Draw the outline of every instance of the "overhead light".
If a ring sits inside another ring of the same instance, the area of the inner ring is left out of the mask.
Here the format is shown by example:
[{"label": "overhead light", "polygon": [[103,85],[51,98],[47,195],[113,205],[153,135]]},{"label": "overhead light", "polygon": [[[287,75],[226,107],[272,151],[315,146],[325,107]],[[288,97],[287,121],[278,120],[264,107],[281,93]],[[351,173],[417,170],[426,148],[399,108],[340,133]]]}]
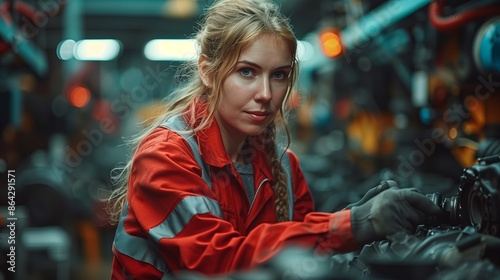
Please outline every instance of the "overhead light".
[{"label": "overhead light", "polygon": [[195,40],[191,39],[155,39],[148,42],[145,46],[144,50],[144,54],[149,60],[158,61],[184,61],[194,59],[196,58],[196,44]]},{"label": "overhead light", "polygon": [[198,14],[198,1],[196,0],[171,0],[167,2],[166,3],[164,9],[165,14],[172,17],[181,18],[187,18],[195,16]]},{"label": "overhead light", "polygon": [[60,60],[68,60],[73,58],[74,57],[73,53],[74,51],[74,47],[76,43],[74,40],[65,40],[61,42],[60,42],[58,46],[57,47],[57,55]]},{"label": "overhead light", "polygon": [[326,29],[320,32],[320,41],[322,50],[324,54],[328,57],[333,58],[338,57],[341,53],[342,55],[342,45],[340,37],[337,31],[332,29]]},{"label": "overhead light", "polygon": [[[149,60],[158,61],[183,61],[195,59],[197,54],[196,45],[196,41],[192,39],[154,39],[147,43],[144,49],[144,54]],[[300,41],[299,39],[297,47],[297,55],[299,60],[305,60],[309,59],[314,55],[314,50],[312,44],[306,41]]]},{"label": "overhead light", "polygon": [[309,42],[300,40],[298,41],[297,50],[297,56],[299,61],[306,61],[310,59],[311,59],[314,54],[314,50],[313,45]]},{"label": "overhead light", "polygon": [[87,39],[78,41],[74,46],[73,53],[74,57],[78,60],[89,61],[107,61],[115,59],[118,55],[120,51],[121,45],[119,41],[112,39]]}]

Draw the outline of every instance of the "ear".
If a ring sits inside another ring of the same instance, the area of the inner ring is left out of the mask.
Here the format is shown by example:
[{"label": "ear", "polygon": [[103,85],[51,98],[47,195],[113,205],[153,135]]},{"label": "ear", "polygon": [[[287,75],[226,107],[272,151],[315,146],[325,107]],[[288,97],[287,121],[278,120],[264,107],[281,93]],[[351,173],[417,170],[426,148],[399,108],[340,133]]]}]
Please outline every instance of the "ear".
[{"label": "ear", "polygon": [[211,86],[209,77],[207,73],[208,61],[207,55],[201,54],[198,60],[198,70],[200,77],[200,78],[205,85],[205,86],[209,87]]}]

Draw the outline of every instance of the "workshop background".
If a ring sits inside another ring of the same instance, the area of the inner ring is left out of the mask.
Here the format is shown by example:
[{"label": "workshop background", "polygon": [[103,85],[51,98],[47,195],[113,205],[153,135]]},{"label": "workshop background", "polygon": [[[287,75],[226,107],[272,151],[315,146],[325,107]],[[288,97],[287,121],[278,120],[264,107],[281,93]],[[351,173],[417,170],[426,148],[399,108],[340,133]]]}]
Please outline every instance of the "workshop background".
[{"label": "workshop background", "polygon": [[[209,0],[0,0],[0,133],[1,213],[0,279],[109,279],[114,227],[107,222],[104,199],[113,188],[110,179],[111,170],[129,158],[123,139],[134,134],[153,113],[157,105],[175,86],[175,71],[182,61],[192,58],[194,46],[189,40],[204,9],[211,4]],[[500,1],[496,0],[275,0],[290,18],[299,41],[300,78],[294,97],[290,119],[293,136],[292,149],[298,154],[319,211],[336,211],[359,199],[365,192],[383,179],[395,179],[403,187],[416,187],[426,194],[438,192],[445,197],[456,195],[463,170],[475,164],[477,158],[500,154]],[[16,273],[9,272],[8,186],[8,174],[15,175],[16,252]]]}]

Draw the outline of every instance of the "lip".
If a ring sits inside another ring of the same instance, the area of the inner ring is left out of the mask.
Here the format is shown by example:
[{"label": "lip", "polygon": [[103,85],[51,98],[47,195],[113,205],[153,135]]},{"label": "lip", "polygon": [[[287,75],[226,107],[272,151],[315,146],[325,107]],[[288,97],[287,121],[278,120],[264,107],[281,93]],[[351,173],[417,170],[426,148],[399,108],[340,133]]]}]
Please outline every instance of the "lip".
[{"label": "lip", "polygon": [[265,121],[270,114],[269,112],[261,111],[247,111],[246,113],[249,117],[252,120],[257,122],[261,122]]}]

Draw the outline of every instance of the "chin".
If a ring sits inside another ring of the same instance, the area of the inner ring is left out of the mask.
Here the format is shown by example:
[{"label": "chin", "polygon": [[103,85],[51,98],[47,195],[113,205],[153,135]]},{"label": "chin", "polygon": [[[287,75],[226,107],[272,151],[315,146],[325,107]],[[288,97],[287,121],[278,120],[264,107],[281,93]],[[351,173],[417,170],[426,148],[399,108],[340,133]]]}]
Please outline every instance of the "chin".
[{"label": "chin", "polygon": [[267,127],[255,126],[248,126],[246,127],[241,127],[243,128],[239,129],[239,132],[247,136],[256,136],[264,132],[266,128]]}]

